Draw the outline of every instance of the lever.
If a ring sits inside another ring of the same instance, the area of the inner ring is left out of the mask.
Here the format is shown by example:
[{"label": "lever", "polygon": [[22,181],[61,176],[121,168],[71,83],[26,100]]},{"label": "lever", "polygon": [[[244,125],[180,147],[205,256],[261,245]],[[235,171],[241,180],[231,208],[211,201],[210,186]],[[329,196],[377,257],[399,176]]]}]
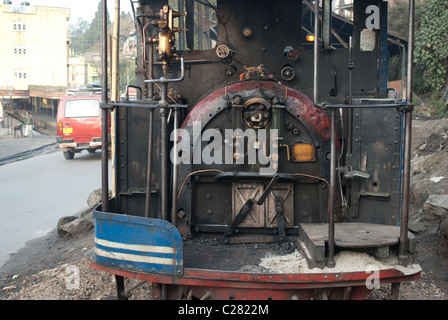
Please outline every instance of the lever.
[{"label": "lever", "polygon": [[358,177],[366,179],[370,177],[370,175],[366,172],[358,170],[354,170],[351,166],[349,167],[345,167],[340,167],[339,170],[343,175],[344,178],[351,180],[355,178],[356,177]]}]

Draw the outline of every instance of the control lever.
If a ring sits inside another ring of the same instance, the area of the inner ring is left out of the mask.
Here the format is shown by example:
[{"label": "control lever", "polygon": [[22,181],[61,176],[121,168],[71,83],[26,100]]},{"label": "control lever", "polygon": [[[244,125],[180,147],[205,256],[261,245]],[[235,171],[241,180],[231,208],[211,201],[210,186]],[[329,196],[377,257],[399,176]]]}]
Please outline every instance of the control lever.
[{"label": "control lever", "polygon": [[370,175],[366,172],[358,170],[354,170],[350,165],[350,167],[344,166],[346,167],[340,167],[339,170],[345,179],[352,180],[356,177],[358,177],[366,179],[370,177]]},{"label": "control lever", "polygon": [[238,226],[245,218],[248,212],[250,211],[254,204],[258,205],[262,205],[277,182],[280,177],[277,173],[272,179],[266,188],[261,196],[258,200],[252,199],[247,200],[239,211],[235,218],[226,230],[224,234],[224,238],[232,236]]}]

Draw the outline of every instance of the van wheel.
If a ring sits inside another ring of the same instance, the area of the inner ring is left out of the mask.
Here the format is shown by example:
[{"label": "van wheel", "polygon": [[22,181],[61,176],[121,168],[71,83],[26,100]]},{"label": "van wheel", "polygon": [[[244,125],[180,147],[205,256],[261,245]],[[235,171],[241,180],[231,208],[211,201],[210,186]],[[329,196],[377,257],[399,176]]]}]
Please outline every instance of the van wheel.
[{"label": "van wheel", "polygon": [[66,160],[70,160],[74,158],[74,152],[68,151],[67,151],[63,152],[63,153]]}]

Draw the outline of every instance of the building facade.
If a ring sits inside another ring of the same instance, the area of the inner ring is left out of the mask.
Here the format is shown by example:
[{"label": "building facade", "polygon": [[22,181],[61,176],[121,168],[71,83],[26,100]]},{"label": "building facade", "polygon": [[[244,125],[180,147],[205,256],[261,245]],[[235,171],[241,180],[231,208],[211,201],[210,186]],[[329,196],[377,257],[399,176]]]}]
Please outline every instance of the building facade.
[{"label": "building facade", "polygon": [[58,98],[64,94],[68,83],[68,22],[70,15],[70,8],[61,8],[34,6],[28,2],[18,3],[4,0],[0,6],[0,97],[8,107],[24,108],[53,115],[56,113]]},{"label": "building facade", "polygon": [[87,82],[87,71],[88,65],[86,62],[84,57],[80,56],[69,56],[69,76],[68,89],[75,89],[79,87],[84,87]]}]

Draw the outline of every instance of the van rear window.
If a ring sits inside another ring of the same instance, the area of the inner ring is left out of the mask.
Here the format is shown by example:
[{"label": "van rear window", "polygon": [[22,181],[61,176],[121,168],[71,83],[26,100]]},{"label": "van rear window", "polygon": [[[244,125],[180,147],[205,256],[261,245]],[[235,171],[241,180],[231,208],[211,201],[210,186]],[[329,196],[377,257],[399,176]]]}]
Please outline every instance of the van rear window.
[{"label": "van rear window", "polygon": [[100,114],[100,104],[99,100],[95,99],[81,99],[79,100],[67,100],[65,104],[65,118],[91,117],[98,117]]}]

